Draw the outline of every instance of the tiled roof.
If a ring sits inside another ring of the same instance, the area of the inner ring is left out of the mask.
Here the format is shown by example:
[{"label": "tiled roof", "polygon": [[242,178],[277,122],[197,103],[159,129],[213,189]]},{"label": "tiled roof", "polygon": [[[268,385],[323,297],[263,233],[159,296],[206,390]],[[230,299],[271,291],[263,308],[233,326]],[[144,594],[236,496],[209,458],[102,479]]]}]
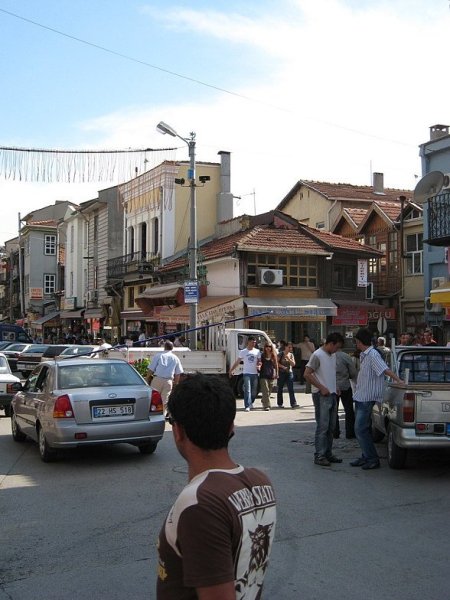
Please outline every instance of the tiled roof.
[{"label": "tiled roof", "polygon": [[368,209],[354,208],[348,207],[344,207],[343,212],[344,213],[346,214],[356,227],[359,225],[364,218],[366,214]]},{"label": "tiled roof", "polygon": [[57,225],[57,221],[53,219],[48,219],[50,220],[43,220],[29,221],[25,224],[28,226],[47,226],[56,227]]},{"label": "tiled roof", "polygon": [[401,206],[399,203],[393,202],[381,201],[376,201],[376,205],[388,216],[391,221],[396,221],[400,218]]},{"label": "tiled roof", "polygon": [[302,185],[318,192],[330,200],[354,200],[372,202],[382,199],[390,201],[398,201],[399,196],[402,195],[408,199],[412,198],[413,192],[410,190],[404,190],[389,188],[385,188],[383,194],[375,193],[372,186],[360,186],[344,183],[335,183],[299,180],[276,208],[282,209],[291,198],[295,195]]},{"label": "tiled roof", "polygon": [[[355,251],[362,255],[377,256],[378,252],[351,239],[299,224],[298,228],[279,228],[272,225],[259,225],[247,230],[239,232],[223,238],[211,241],[199,248],[203,262],[231,255],[234,250],[243,251],[300,254],[326,255],[335,249],[343,251]],[[184,255],[159,268],[159,272],[168,272],[186,265],[188,261],[187,256]]]}]

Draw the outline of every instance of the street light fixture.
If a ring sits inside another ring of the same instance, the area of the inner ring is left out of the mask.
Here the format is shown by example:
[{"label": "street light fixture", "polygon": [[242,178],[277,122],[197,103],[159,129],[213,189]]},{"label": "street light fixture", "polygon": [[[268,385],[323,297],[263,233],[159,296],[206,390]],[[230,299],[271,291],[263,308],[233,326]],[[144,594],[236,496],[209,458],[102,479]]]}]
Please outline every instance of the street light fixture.
[{"label": "street light fixture", "polygon": [[195,158],[196,134],[192,131],[189,138],[185,138],[181,136],[169,125],[162,121],[157,124],[157,129],[160,133],[169,135],[173,137],[177,137],[183,141],[188,145],[190,164],[188,172],[189,185],[190,189],[190,236],[189,259],[189,270],[190,280],[195,283],[197,291],[196,293],[197,297],[195,301],[190,303],[190,332],[189,336],[190,342],[190,350],[197,350],[197,311],[198,293],[197,270],[197,234],[196,211],[196,192],[195,173],[196,165]]}]

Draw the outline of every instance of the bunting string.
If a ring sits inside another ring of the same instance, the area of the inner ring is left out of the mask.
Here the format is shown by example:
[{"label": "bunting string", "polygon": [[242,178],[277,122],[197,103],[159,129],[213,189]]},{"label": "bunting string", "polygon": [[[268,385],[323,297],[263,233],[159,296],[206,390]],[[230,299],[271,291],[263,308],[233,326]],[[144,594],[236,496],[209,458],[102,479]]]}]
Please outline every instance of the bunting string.
[{"label": "bunting string", "polygon": [[164,160],[175,160],[175,152],[179,148],[157,148],[114,150],[75,150],[37,149],[0,146],[0,177],[6,180],[50,183],[54,182],[71,183],[85,183],[105,181],[123,181],[145,172],[153,168]]}]

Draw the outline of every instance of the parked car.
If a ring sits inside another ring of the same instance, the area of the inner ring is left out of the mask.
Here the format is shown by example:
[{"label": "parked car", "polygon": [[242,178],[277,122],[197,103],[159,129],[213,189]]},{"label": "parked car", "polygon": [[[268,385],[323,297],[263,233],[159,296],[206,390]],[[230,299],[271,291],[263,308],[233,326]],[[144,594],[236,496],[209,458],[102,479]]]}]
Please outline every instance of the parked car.
[{"label": "parked car", "polygon": [[10,404],[15,393],[13,384],[20,383],[20,379],[12,374],[8,361],[4,354],[0,353],[0,408],[5,411],[5,416],[9,417],[11,413]]},{"label": "parked car", "polygon": [[17,362],[18,358],[21,353],[26,351],[32,344],[18,343],[12,343],[7,346],[4,350],[1,350],[5,355],[8,361],[12,371],[17,371]]},{"label": "parked car", "polygon": [[25,351],[21,353],[17,359],[17,365],[16,370],[22,373],[23,377],[27,377],[35,367],[37,363],[39,363],[42,356],[46,350],[50,346],[47,344],[31,344]]},{"label": "parked car", "polygon": [[399,469],[404,467],[409,449],[422,450],[435,448],[450,449],[450,348],[434,346],[404,346],[393,349],[393,369],[404,382],[404,384],[388,383],[382,406],[375,404],[372,415],[372,426],[374,441],[380,441],[386,434],[388,451],[388,463],[391,468]]},{"label": "parked car", "polygon": [[14,342],[14,341],[26,343],[33,343],[33,340],[28,334],[22,327],[15,324],[7,323],[0,323],[0,341],[9,341]]},{"label": "parked car", "polygon": [[9,346],[13,344],[15,342],[9,341],[3,341],[5,342],[0,342],[0,352],[7,348]]},{"label": "parked car", "polygon": [[152,454],[163,436],[165,425],[162,400],[158,391],[152,389],[133,367],[123,360],[105,359],[74,358],[41,363],[35,368],[24,384],[15,384],[17,392],[12,401],[11,424],[13,440],[20,442],[28,437],[38,442],[40,456],[45,463],[56,459],[58,449],[79,447],[100,444],[128,443],[138,447],[142,454]]},{"label": "parked car", "polygon": [[96,345],[70,345],[60,353],[59,358],[66,358],[70,356],[97,357],[101,357],[102,352],[97,352],[100,350],[100,346]]}]

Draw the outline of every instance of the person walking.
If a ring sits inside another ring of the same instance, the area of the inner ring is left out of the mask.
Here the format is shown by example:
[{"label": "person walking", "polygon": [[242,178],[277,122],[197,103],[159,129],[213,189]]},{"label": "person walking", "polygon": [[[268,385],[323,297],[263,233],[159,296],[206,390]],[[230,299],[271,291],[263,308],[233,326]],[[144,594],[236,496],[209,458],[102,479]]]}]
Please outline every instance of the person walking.
[{"label": "person walking", "polygon": [[294,384],[293,386],[294,378],[293,369],[296,365],[293,353],[293,346],[292,342],[288,342],[283,350],[278,353],[278,369],[277,392],[277,404],[279,408],[283,408],[283,389],[286,384],[287,386],[291,408],[298,408],[299,406],[296,400],[294,392]]},{"label": "person walking", "polygon": [[271,407],[270,398],[274,380],[278,379],[278,365],[277,356],[273,344],[269,343],[265,343],[261,359],[261,365],[259,377],[260,385],[262,396],[262,406],[265,411],[269,411]]},{"label": "person walking", "polygon": [[303,342],[300,342],[297,346],[301,354],[299,380],[301,384],[305,384],[304,372],[307,364],[312,354],[316,349],[314,344],[306,333],[303,338]]},{"label": "person walking", "polygon": [[164,344],[164,352],[156,354],[148,368],[149,373],[147,380],[152,387],[161,394],[165,411],[166,411],[168,398],[174,386],[178,384],[180,376],[183,372],[183,368],[179,359],[173,352],[173,343],[167,339]]},{"label": "person walking", "polygon": [[242,362],[243,364],[243,383],[244,403],[245,411],[248,412],[252,409],[254,401],[258,392],[258,375],[261,364],[261,352],[256,346],[256,338],[253,336],[249,336],[247,342],[247,347],[240,351],[238,357],[229,370],[229,377],[232,378],[234,369]]},{"label": "person walking", "polygon": [[156,600],[172,600],[200,598],[204,600],[234,600],[238,598],[260,599],[275,534],[276,520],[276,499],[271,480],[261,471],[254,468],[246,468],[236,463],[229,454],[228,445],[233,435],[236,404],[231,387],[220,376],[190,375],[173,390],[168,403],[174,441],[178,451],[187,463],[189,480],[167,515],[160,532],[158,542],[158,573],[156,591]]},{"label": "person walking", "polygon": [[323,345],[312,354],[305,369],[305,378],[312,386],[312,395],[315,411],[316,426],[314,464],[328,468],[332,463],[341,463],[342,459],[335,456],[332,452],[333,436],[337,415],[336,352],[342,348],[344,340],[341,334],[334,332],[328,335]]},{"label": "person walking", "polygon": [[380,460],[372,437],[371,422],[372,409],[376,401],[382,403],[385,386],[385,376],[391,377],[396,383],[402,383],[401,379],[389,368],[372,344],[371,333],[368,329],[362,328],[355,334],[356,345],[360,353],[360,365],[355,392],[353,396],[355,403],[355,434],[362,451],[362,456],[350,462],[353,467],[361,467],[365,470],[376,469],[380,467]]},{"label": "person walking", "polygon": [[354,428],[355,416],[353,402],[352,381],[356,382],[357,376],[357,369],[353,360],[346,352],[339,350],[336,353],[336,371],[337,393],[337,412],[336,425],[334,431],[334,439],[340,438],[340,428],[338,411],[339,409],[339,401],[341,401],[345,412],[345,431],[347,440],[355,438]]}]

